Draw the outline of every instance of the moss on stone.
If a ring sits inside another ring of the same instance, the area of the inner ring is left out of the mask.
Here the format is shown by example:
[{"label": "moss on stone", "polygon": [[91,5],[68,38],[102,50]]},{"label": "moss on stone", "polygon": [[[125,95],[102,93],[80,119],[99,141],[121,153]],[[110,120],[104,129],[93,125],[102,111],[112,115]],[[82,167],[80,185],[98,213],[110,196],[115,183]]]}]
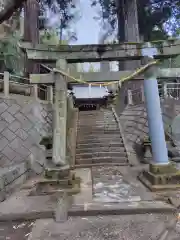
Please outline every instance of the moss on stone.
[{"label": "moss on stone", "polygon": [[53,141],[52,136],[46,136],[42,138],[39,144],[42,145],[44,145],[46,149],[52,149]]}]

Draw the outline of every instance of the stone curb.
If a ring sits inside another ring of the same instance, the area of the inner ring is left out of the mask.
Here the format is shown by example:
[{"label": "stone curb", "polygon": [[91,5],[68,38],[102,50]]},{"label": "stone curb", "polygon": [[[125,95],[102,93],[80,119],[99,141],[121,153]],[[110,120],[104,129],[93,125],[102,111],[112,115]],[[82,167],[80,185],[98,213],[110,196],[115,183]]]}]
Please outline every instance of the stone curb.
[{"label": "stone curb", "polygon": [[158,203],[160,203],[160,201],[142,201],[140,202],[125,202],[113,204],[103,204],[105,203],[94,204],[90,203],[72,206],[72,207],[69,211],[69,216],[87,216],[108,215],[128,215],[138,214],[159,213],[171,213],[176,212],[175,208],[173,206],[163,203],[160,207],[161,203],[157,208]]},{"label": "stone curb", "polygon": [[[172,206],[161,202],[160,201],[158,205],[158,201],[150,202],[151,201],[147,201],[143,202],[142,206],[137,206],[138,202],[134,202],[114,204],[105,204],[103,205],[102,203],[96,204],[89,203],[85,204],[73,205],[69,211],[68,212],[68,216],[83,216],[112,215],[123,215],[146,214],[159,214],[161,213],[166,214],[170,213],[168,214],[176,213],[176,209]],[[53,218],[54,216],[54,207],[50,208],[41,210],[35,209],[31,211],[27,211],[15,212],[0,214],[0,221],[6,221],[29,220],[34,220],[44,218]]]},{"label": "stone curb", "polygon": [[129,164],[134,165],[132,161],[131,160],[131,154],[130,154],[128,149],[127,146],[127,142],[125,137],[123,131],[118,115],[117,115],[115,110],[113,106],[111,106],[112,112],[116,121],[118,125],[120,134],[121,134],[122,140],[124,144],[124,147],[126,151],[127,157]]}]

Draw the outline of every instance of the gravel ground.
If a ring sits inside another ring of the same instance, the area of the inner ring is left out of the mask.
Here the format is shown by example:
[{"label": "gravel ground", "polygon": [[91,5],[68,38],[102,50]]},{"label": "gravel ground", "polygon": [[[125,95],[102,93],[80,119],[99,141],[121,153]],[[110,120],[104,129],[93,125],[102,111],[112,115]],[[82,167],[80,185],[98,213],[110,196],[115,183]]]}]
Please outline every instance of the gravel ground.
[{"label": "gravel ground", "polygon": [[[121,216],[107,216],[87,217],[83,217],[70,218],[67,222],[63,223],[56,223],[51,219],[46,219],[38,220],[33,230],[31,235],[28,240],[158,240],[161,233],[164,229],[165,224],[169,222],[172,218],[172,216],[147,214],[145,215]],[[180,235],[175,231],[170,235],[172,236],[171,240],[180,240]]]},{"label": "gravel ground", "polygon": [[32,229],[34,222],[28,221],[26,222],[0,222],[0,240],[27,240]]}]

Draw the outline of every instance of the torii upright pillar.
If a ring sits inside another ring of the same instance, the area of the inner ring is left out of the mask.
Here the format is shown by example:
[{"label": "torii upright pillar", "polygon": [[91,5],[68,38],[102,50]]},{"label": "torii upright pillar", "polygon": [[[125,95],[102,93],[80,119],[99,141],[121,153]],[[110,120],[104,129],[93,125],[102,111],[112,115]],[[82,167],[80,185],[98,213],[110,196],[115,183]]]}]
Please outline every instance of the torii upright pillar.
[{"label": "torii upright pillar", "polygon": [[[179,188],[180,172],[175,165],[169,162],[168,158],[168,154],[165,137],[163,122],[161,108],[159,95],[157,79],[158,69],[156,66],[152,66],[145,72],[144,89],[146,106],[148,122],[150,139],[152,150],[152,157],[153,161],[150,164],[149,171],[143,171],[139,177],[142,182],[149,188],[153,191],[156,191],[162,189],[168,189]],[[144,61],[146,62],[153,59],[153,53],[154,49],[150,47],[148,51],[142,51],[142,55],[144,56]]]},{"label": "torii upright pillar", "polygon": [[67,83],[65,77],[58,73],[55,73],[55,101],[54,108],[55,106],[54,113],[54,130],[53,137],[55,138],[53,142],[54,142],[55,146],[53,146],[53,154],[52,159],[54,164],[58,166],[67,166],[69,169],[69,164],[67,163],[66,154],[66,133],[67,113]]},{"label": "torii upright pillar", "polygon": [[157,74],[158,70],[156,66],[152,66],[145,72],[144,89],[144,90],[147,114],[149,130],[149,134],[151,142],[152,150],[153,163],[151,164],[165,164],[165,165],[169,164],[167,147],[166,144],[164,130],[163,122],[160,103],[160,102],[157,79]]}]

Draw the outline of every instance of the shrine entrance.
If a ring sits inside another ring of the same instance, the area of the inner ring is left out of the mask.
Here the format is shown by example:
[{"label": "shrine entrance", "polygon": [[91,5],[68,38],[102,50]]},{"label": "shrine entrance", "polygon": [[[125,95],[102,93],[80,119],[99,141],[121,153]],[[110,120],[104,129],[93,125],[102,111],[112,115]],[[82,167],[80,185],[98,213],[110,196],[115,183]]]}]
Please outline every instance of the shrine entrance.
[{"label": "shrine entrance", "polygon": [[102,107],[106,107],[107,105],[107,103],[108,97],[105,97],[101,98],[92,98],[94,99],[90,98],[80,98],[75,100],[75,107],[79,109],[79,111],[85,111],[98,110]]}]

